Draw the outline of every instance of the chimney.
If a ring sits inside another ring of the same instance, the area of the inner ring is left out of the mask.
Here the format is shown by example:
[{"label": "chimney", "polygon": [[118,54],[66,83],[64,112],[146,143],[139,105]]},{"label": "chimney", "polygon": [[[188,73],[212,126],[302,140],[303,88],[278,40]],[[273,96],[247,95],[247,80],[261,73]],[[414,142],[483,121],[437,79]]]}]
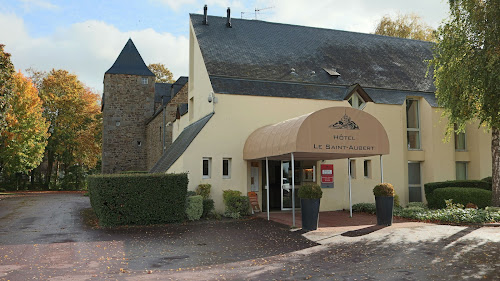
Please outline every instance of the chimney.
[{"label": "chimney", "polygon": [[230,9],[228,6],[227,11],[227,18],[226,27],[231,28],[232,28],[231,21],[230,13]]},{"label": "chimney", "polygon": [[206,3],[204,6],[204,16],[203,25],[208,25],[207,14],[207,8],[208,10]]}]

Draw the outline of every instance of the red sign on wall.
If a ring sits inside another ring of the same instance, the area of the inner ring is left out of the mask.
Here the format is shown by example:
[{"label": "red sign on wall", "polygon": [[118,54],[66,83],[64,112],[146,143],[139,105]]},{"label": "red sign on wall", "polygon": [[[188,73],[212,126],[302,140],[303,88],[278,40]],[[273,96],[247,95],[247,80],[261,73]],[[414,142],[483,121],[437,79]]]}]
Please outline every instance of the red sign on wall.
[{"label": "red sign on wall", "polygon": [[333,169],[334,165],[332,164],[321,164],[321,183],[333,183],[334,181],[334,171]]}]

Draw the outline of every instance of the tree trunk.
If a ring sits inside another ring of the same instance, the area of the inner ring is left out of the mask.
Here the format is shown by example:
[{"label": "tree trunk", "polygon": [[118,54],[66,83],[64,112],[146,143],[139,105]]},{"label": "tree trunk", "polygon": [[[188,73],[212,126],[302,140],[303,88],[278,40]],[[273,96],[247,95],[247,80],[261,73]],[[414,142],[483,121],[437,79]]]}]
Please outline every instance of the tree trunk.
[{"label": "tree trunk", "polygon": [[492,157],[492,205],[500,208],[500,129],[493,126],[492,131],[492,141],[491,145]]},{"label": "tree trunk", "polygon": [[49,151],[48,153],[47,162],[48,163],[46,172],[45,181],[45,185],[46,189],[49,189],[50,185],[51,178],[54,162],[54,156],[53,152]]}]

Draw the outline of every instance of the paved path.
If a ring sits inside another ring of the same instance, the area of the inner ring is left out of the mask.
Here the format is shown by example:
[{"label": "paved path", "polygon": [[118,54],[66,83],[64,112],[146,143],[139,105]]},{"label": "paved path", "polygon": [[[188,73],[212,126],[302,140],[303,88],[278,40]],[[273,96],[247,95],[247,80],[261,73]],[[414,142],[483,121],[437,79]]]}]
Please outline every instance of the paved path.
[{"label": "paved path", "polygon": [[209,266],[283,254],[317,245],[297,233],[290,232],[286,226],[256,218],[242,221],[195,222],[195,223],[140,227],[124,227],[113,229],[93,229],[83,224],[82,211],[90,207],[89,198],[78,194],[41,194],[0,199],[0,280],[27,280],[33,278],[43,280],[100,280],[108,278],[123,278],[149,272],[165,274],[166,271],[197,266]]},{"label": "paved path", "polygon": [[79,195],[60,195],[22,197],[0,200],[0,280],[256,280],[500,280],[500,227],[469,227],[400,222],[390,227],[379,227],[360,223],[354,226],[326,227],[301,235],[300,231],[290,232],[287,226],[257,218],[244,221],[208,223],[197,223],[148,227],[133,227],[110,230],[92,229],[82,224],[79,213],[89,206],[88,199]]}]

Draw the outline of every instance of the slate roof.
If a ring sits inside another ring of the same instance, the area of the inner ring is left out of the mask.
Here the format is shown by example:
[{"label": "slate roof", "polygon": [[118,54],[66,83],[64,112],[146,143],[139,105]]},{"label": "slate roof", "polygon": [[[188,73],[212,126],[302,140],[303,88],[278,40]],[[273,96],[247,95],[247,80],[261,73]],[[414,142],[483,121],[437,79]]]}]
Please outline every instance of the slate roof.
[{"label": "slate roof", "polygon": [[150,171],[150,173],[162,173],[167,171],[175,162],[186,150],[199,133],[212,117],[214,113],[210,113],[210,114],[193,123],[186,127],[157,162]]},{"label": "slate roof", "polygon": [[[292,82],[257,80],[224,77],[210,76],[211,83],[213,88],[216,93],[242,95],[265,96],[293,98],[301,98],[340,101],[344,99],[352,90],[352,86],[342,85],[329,85],[315,84],[300,82]],[[392,104],[403,104],[407,97],[423,97],[432,107],[438,107],[434,93],[430,92],[411,91],[388,89],[365,87],[361,87],[375,103]]]},{"label": "slate roof", "polygon": [[[423,41],[376,35],[275,23],[254,20],[232,19],[232,28],[226,28],[226,17],[209,16],[207,25],[202,25],[203,15],[189,14],[203,57],[209,75],[241,78],[245,79],[302,82],[327,85],[351,85],[357,83],[365,87],[395,89],[422,92],[435,92],[431,74],[426,76],[427,68],[426,60],[432,58],[432,43]],[[331,76],[323,68],[336,70],[341,76]]]},{"label": "slate roof", "polygon": [[109,74],[124,74],[146,76],[155,76],[148,68],[144,62],[135,45],[131,39],[129,39],[116,60],[110,69],[109,69],[104,73]]},{"label": "slate roof", "polygon": [[178,111],[180,116],[181,116],[185,115],[188,111],[188,104],[186,103],[182,103],[178,105]]},{"label": "slate roof", "polygon": [[155,103],[161,103],[162,101],[162,96],[163,98],[163,105],[167,104],[171,99],[171,88],[173,84],[169,83],[155,83]]}]

